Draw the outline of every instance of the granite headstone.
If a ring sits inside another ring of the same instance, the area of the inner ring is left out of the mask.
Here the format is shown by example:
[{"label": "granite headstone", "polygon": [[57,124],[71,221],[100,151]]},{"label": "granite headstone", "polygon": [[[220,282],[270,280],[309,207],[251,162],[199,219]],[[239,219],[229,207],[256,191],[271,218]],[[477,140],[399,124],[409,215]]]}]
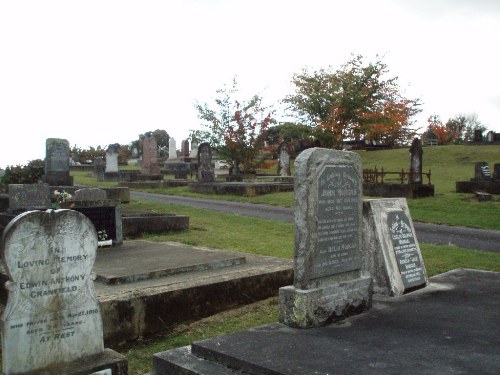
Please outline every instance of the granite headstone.
[{"label": "granite headstone", "polygon": [[295,242],[294,265],[294,285],[280,288],[280,321],[292,327],[306,328],[321,325],[368,309],[371,304],[371,278],[361,275],[362,175],[360,157],[356,153],[317,148],[312,148],[302,152],[295,162]]},{"label": "granite headstone", "polygon": [[198,157],[197,155],[198,163],[198,173],[197,171],[198,182],[202,183],[213,182],[215,181],[215,177],[214,170],[212,166],[212,154],[211,147],[209,143],[201,143],[198,148]]},{"label": "granite headstone", "polygon": [[44,174],[42,178],[42,181],[52,186],[73,186],[73,178],[69,173],[70,149],[68,139],[48,138],[46,141],[46,153]]},{"label": "granite headstone", "polygon": [[142,174],[152,175],[153,174],[160,174],[160,167],[158,163],[158,154],[157,143],[155,137],[150,136],[144,138],[143,143],[143,159]]},{"label": "granite headstone", "polygon": [[422,162],[423,150],[421,142],[419,138],[414,138],[411,146],[409,151],[410,153],[410,179],[409,183],[418,184],[422,184]]},{"label": "granite headstone", "polygon": [[290,159],[290,149],[289,151],[290,146],[289,146],[288,142],[284,141],[279,145],[278,150],[278,159],[279,157],[278,165],[278,175],[283,177],[287,176],[291,176]]}]

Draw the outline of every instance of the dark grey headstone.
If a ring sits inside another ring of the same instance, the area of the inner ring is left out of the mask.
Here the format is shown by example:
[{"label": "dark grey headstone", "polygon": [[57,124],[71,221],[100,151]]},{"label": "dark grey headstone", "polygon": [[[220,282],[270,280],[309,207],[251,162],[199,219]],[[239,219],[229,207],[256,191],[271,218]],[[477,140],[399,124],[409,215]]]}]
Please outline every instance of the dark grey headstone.
[{"label": "dark grey headstone", "polygon": [[48,138],[46,141],[46,150],[45,169],[45,173],[52,172],[69,172],[69,143],[67,139]]},{"label": "dark grey headstone", "polygon": [[212,151],[209,143],[201,143],[198,148],[198,174],[197,172],[198,182],[202,183],[209,182],[215,182],[215,177],[214,170],[212,166]]},{"label": "dark grey headstone", "polygon": [[420,286],[427,282],[424,268],[421,261],[421,256],[417,246],[415,236],[408,218],[403,211],[393,211],[387,213],[387,224],[389,227],[390,234],[397,263],[402,279],[405,290]]},{"label": "dark grey headstone", "polygon": [[495,163],[494,166],[493,178],[496,180],[500,180],[500,163]]},{"label": "dark grey headstone", "polygon": [[410,179],[409,183],[420,184],[422,183],[422,162],[423,150],[422,145],[420,139],[415,138],[412,143],[410,150]]},{"label": "dark grey headstone", "polygon": [[278,175],[283,176],[291,176],[290,161],[290,146],[288,142],[284,141],[279,145],[278,150],[278,159],[279,157],[278,165]]},{"label": "dark grey headstone", "polygon": [[153,174],[160,174],[160,168],[158,162],[158,156],[157,143],[155,137],[151,136],[152,137],[145,137],[143,143],[143,160],[142,173],[150,175]]}]

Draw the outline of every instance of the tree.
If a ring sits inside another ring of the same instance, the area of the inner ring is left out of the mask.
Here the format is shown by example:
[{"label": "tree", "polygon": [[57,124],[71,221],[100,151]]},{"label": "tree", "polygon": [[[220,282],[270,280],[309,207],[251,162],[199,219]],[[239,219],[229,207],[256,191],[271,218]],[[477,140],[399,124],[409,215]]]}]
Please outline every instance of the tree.
[{"label": "tree", "polygon": [[474,139],[474,133],[476,130],[480,130],[482,134],[488,128],[478,120],[478,116],[477,113],[471,113],[466,115],[463,114],[458,116],[464,117],[465,121],[464,134],[464,141],[473,141]]},{"label": "tree", "polygon": [[310,72],[305,68],[301,74],[294,74],[292,81],[295,86],[295,93],[286,97],[284,102],[289,104],[289,108],[307,123],[318,128],[319,132],[327,135],[331,140],[331,146],[342,149],[344,139],[353,138],[358,140],[362,137],[383,140],[391,143],[408,141],[412,138],[415,132],[409,128],[412,124],[411,117],[420,112],[418,99],[410,99],[403,97],[397,84],[397,77],[386,79],[382,78],[388,72],[387,65],[380,61],[364,65],[363,57],[358,55],[354,57],[335,72],[331,68]]},{"label": "tree", "polygon": [[205,122],[201,125],[206,129],[190,133],[200,141],[207,141],[217,153],[221,159],[237,167],[242,165],[244,174],[252,171],[265,161],[257,159],[258,153],[264,148],[265,135],[267,128],[273,122],[272,113],[269,109],[262,106],[262,98],[256,94],[247,101],[239,101],[235,99],[238,92],[236,79],[233,79],[232,85],[229,89],[226,85],[216,91],[215,106],[211,106],[207,103],[195,103],[195,107],[198,112],[198,117]]}]

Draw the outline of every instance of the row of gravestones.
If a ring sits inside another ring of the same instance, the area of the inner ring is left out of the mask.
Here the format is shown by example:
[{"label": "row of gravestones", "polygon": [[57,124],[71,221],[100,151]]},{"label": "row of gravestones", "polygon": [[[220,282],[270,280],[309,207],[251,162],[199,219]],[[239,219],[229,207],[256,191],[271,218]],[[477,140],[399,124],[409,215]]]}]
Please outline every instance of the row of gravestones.
[{"label": "row of gravestones", "polygon": [[[305,151],[296,159],[295,190],[295,231],[294,284],[279,289],[280,321],[292,327],[308,328],[321,325],[370,308],[373,291],[390,295],[399,295],[425,286],[428,281],[405,198],[362,201],[362,173],[360,157],[355,153],[314,148]],[[10,280],[6,286],[9,293],[8,301],[3,317],[3,374],[28,373],[76,361],[90,367],[84,373],[109,370],[109,374],[126,374],[126,360],[115,352],[108,352],[110,360],[102,360],[104,354],[100,308],[93,289],[92,267],[96,256],[97,238],[94,224],[84,215],[73,210],[49,211],[30,211],[17,217],[6,228],[2,242],[2,258]],[[101,358],[101,364],[94,363],[96,357]]]},{"label": "row of gravestones", "polygon": [[[60,207],[63,208],[70,208],[80,212],[87,216],[92,222],[99,233],[109,241],[110,239],[113,245],[120,245],[123,241],[123,237],[121,211],[121,204],[119,200],[112,200],[107,198],[106,191],[98,188],[83,188],[75,191],[72,197],[71,207]],[[48,184],[43,183],[39,184],[9,184],[9,208],[5,214],[8,222],[14,216],[22,212],[33,210],[44,210],[52,208],[51,190]]]}]

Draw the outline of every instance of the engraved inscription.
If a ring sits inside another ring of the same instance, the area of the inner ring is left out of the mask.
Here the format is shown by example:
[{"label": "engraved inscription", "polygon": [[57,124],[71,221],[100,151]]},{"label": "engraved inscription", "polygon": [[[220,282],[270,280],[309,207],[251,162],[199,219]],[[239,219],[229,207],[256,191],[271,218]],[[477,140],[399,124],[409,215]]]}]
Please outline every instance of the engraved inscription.
[{"label": "engraved inscription", "polygon": [[387,219],[393,246],[399,270],[402,277],[404,288],[407,289],[424,284],[426,283],[423,267],[420,258],[414,235],[408,218],[403,211],[394,211],[388,213]]},{"label": "engraved inscription", "polygon": [[354,167],[347,165],[326,166],[319,178],[318,195],[318,213],[316,253],[313,268],[313,278],[323,277],[360,268],[359,241],[359,217],[360,181]]}]

